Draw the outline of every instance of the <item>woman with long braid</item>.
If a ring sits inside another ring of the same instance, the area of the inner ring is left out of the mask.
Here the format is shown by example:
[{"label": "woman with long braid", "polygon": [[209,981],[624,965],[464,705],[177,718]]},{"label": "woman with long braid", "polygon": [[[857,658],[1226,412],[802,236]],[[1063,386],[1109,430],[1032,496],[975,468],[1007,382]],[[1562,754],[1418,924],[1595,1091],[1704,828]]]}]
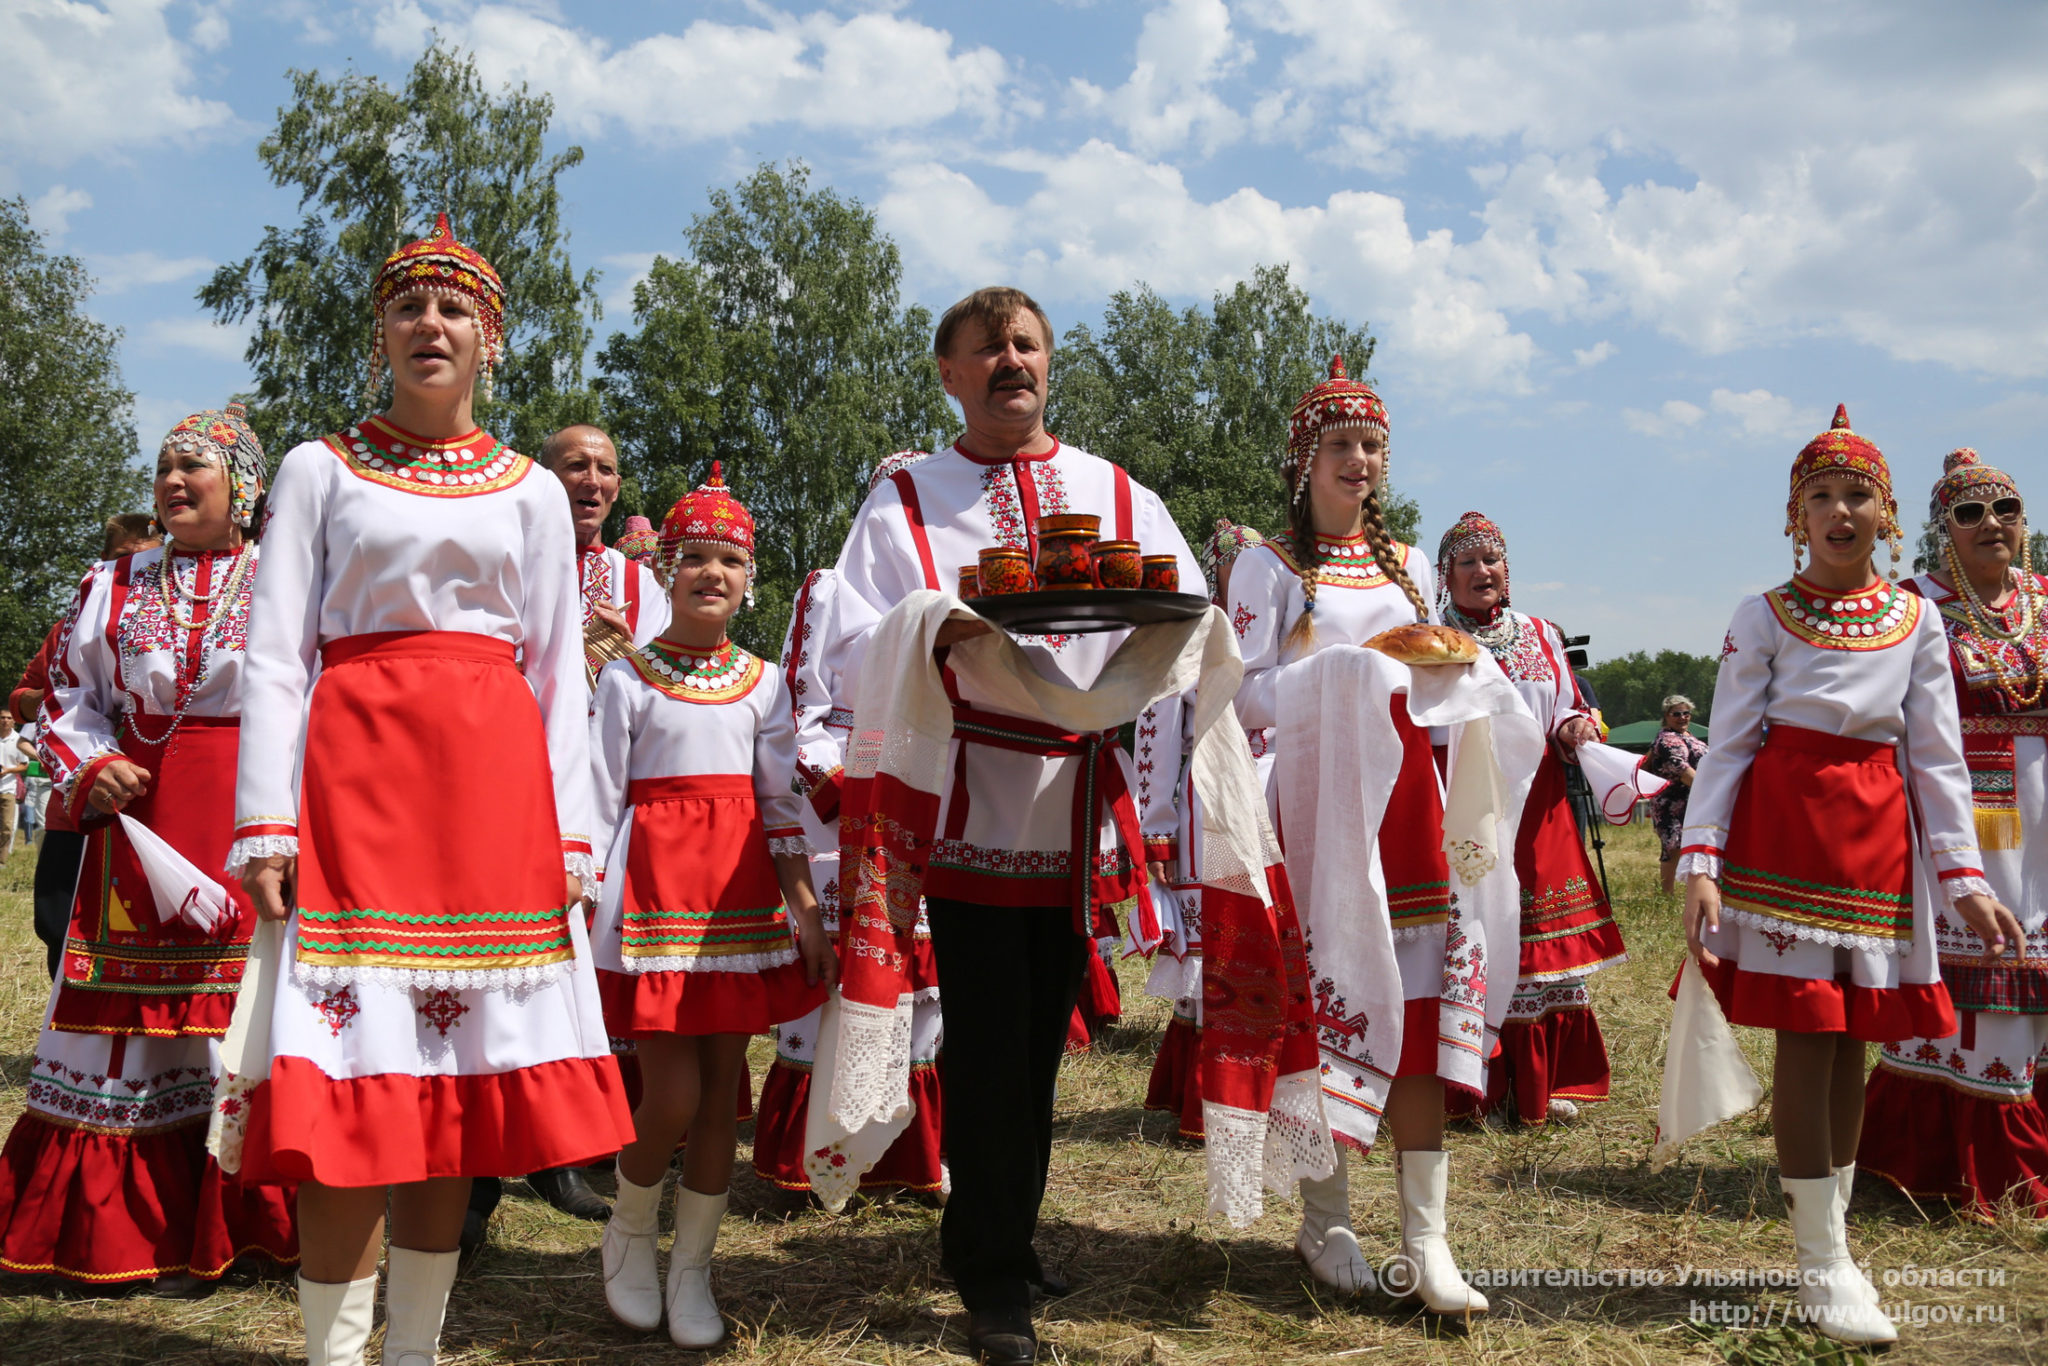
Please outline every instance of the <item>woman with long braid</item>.
[{"label": "woman with long braid", "polygon": [[[1360,645],[1387,628],[1433,620],[1434,577],[1425,558],[1390,537],[1380,497],[1389,460],[1386,406],[1369,386],[1347,377],[1337,356],[1326,380],[1310,389],[1294,406],[1282,472],[1288,498],[1287,531],[1243,552],[1231,575],[1229,608],[1245,659],[1245,677],[1236,701],[1239,721],[1248,728],[1275,725],[1278,678],[1284,667],[1330,645]],[[1384,1108],[1397,1147],[1406,1282],[1388,1290],[1421,1298],[1434,1312],[1484,1312],[1487,1302],[1460,1279],[1442,1236],[1447,1170],[1442,1141],[1446,1082],[1439,1074],[1439,999],[1444,990],[1453,910],[1449,866],[1443,848],[1443,797],[1428,731],[1413,724],[1402,696],[1393,697],[1392,722],[1400,747],[1391,799],[1377,830],[1361,832],[1376,839],[1386,888],[1384,907],[1402,980],[1403,1040]],[[1366,1153],[1379,1116],[1367,1114],[1333,1122],[1340,1143],[1335,1174],[1302,1183],[1305,1213],[1296,1248],[1317,1280],[1347,1293],[1371,1290],[1377,1283],[1351,1226],[1344,1146]],[[1309,947],[1311,981],[1322,982],[1312,932]]]}]

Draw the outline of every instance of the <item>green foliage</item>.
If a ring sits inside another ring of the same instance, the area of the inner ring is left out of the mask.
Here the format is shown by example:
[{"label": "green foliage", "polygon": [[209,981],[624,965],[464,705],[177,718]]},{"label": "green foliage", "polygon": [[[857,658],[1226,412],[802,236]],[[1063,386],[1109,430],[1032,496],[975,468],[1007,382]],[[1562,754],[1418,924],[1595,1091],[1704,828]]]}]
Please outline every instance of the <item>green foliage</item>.
[{"label": "green foliage", "polygon": [[1642,650],[1602,662],[1580,671],[1594,687],[1604,720],[1611,728],[1644,720],[1661,719],[1662,698],[1675,693],[1686,695],[1695,703],[1695,724],[1708,724],[1719,664],[1715,658],[1665,649],[1652,656]]},{"label": "green foliage", "polygon": [[132,394],[122,385],[116,354],[121,332],[93,320],[86,311],[92,281],[76,258],[49,253],[21,198],[0,200],[0,482],[0,681],[10,689],[56,618],[67,608],[87,564],[97,557],[107,517],[147,507],[149,479],[134,463],[137,440],[132,414]]},{"label": "green foliage", "polygon": [[250,417],[274,462],[290,446],[340,428],[362,415],[372,331],[370,284],[391,250],[431,232],[437,212],[447,211],[457,236],[489,258],[506,285],[508,359],[495,378],[496,401],[478,406],[479,421],[529,453],[558,426],[593,418],[596,408],[581,371],[598,308],[595,271],[577,276],[566,250],[557,177],[583,160],[579,146],[548,157],[543,149],[553,102],[522,87],[494,96],[483,88],[472,59],[436,42],[419,58],[401,89],[351,71],[330,82],[315,71],[291,71],[295,95],[257,151],[275,185],[298,189],[303,217],[295,227],[267,227],[253,254],[221,268],[199,292],[199,300],[224,324],[256,319],[246,358],[256,377]]},{"label": "green foliage", "polygon": [[733,189],[712,191],[709,209],[687,229],[688,258],[659,258],[634,295],[634,329],[614,335],[599,357],[605,414],[627,479],[618,516],[638,508],[658,523],[676,497],[703,481],[714,458],[723,462],[725,481],[756,516],[757,610],[736,620],[733,634],[747,649],[776,657],[795,591],[808,571],[834,562],[877,460],[894,449],[935,446],[953,426],[930,350],[933,324],[927,310],[900,306],[901,256],[865,206],[827,189],[813,190],[803,162],[781,167],[765,163]]},{"label": "green foliage", "polygon": [[[1278,470],[1292,405],[1302,392],[1325,376],[1331,354],[1342,353],[1353,376],[1365,376],[1376,344],[1366,329],[1312,314],[1307,294],[1292,283],[1285,265],[1257,268],[1252,278],[1215,295],[1211,306],[1175,309],[1144,283],[1112,295],[1098,330],[1081,323],[1068,331],[1055,357],[1048,424],[1062,439],[1126,467],[1137,480],[1161,495],[1191,545],[1203,544],[1220,516],[1273,532],[1284,526],[1284,495]],[[1395,537],[1413,542],[1420,517],[1417,505],[1389,487],[1385,512]]]}]

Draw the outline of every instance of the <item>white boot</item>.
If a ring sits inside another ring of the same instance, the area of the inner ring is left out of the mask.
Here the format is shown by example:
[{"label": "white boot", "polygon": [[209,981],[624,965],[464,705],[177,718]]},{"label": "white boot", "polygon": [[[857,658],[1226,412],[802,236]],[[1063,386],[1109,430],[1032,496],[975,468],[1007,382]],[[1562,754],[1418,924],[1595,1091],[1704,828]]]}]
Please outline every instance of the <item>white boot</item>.
[{"label": "white boot", "polygon": [[1867,1284],[1849,1256],[1842,1208],[1838,1203],[1838,1178],[1834,1175],[1816,1178],[1780,1178],[1794,1234],[1801,1281],[1798,1297],[1808,1323],[1823,1335],[1855,1346],[1896,1342],[1897,1334],[1890,1322],[1865,1295]]},{"label": "white boot", "polygon": [[725,1325],[710,1287],[710,1266],[721,1221],[728,1204],[728,1192],[708,1196],[677,1185],[675,1213],[675,1232],[666,1284],[666,1300],[669,1331],[672,1341],[684,1348],[703,1348],[715,1345],[725,1337]]},{"label": "white boot", "polygon": [[601,1254],[606,1302],[616,1317],[628,1327],[651,1331],[661,1324],[663,1303],[662,1287],[657,1260],[658,1214],[665,1177],[646,1187],[634,1183],[619,1172],[612,1214],[602,1235]]},{"label": "white boot", "polygon": [[341,1283],[317,1282],[298,1277],[299,1302],[305,1329],[309,1366],[364,1366],[366,1345],[372,1329],[378,1277],[374,1274],[364,1279]]},{"label": "white boot", "polygon": [[1303,1180],[1299,1185],[1305,1213],[1295,1246],[1316,1281],[1348,1295],[1377,1290],[1377,1280],[1360,1247],[1351,1224],[1345,1149],[1338,1147],[1335,1173],[1319,1180]]},{"label": "white boot", "polygon": [[441,1329],[460,1255],[459,1251],[429,1252],[391,1246],[388,1255],[386,1298],[387,1325],[382,1358],[384,1366],[437,1366]]},{"label": "white boot", "polygon": [[[1397,1153],[1396,1163],[1402,1227],[1401,1263],[1389,1270],[1387,1290],[1401,1297],[1419,1297],[1426,1308],[1436,1313],[1469,1315],[1488,1311],[1487,1297],[1466,1284],[1454,1261],[1445,1236],[1445,1208],[1447,1188],[1448,1156],[1444,1151],[1413,1151]],[[1406,1284],[1394,1284],[1396,1270]]]},{"label": "white boot", "polygon": [[[1846,1166],[1832,1168],[1836,1187],[1835,1203],[1837,1224],[1843,1228],[1846,1242],[1846,1214],[1850,1203],[1856,1167],[1853,1162]],[[1881,1298],[1876,1288],[1858,1266],[1858,1279],[1867,1302],[1874,1306],[1881,1306]]]}]

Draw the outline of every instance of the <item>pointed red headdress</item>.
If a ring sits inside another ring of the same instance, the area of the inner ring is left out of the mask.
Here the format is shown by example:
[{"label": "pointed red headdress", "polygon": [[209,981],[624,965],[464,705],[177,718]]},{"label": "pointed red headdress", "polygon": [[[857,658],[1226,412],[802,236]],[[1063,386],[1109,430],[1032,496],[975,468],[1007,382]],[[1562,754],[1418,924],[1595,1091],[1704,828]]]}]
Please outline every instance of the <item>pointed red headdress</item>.
[{"label": "pointed red headdress", "polygon": [[661,529],[658,570],[665,578],[673,572],[673,565],[679,546],[692,543],[728,546],[739,550],[746,555],[750,584],[753,578],[755,522],[749,511],[727,490],[722,477],[722,463],[715,460],[708,481],[680,498],[668,514]]},{"label": "pointed red headdress", "polygon": [[1296,402],[1290,417],[1288,446],[1281,467],[1291,496],[1300,497],[1322,431],[1358,427],[1377,434],[1384,440],[1390,435],[1386,406],[1374,390],[1365,383],[1348,378],[1341,353],[1332,357],[1327,378],[1312,387]]},{"label": "pointed red headdress", "polygon": [[446,213],[440,213],[432,236],[402,247],[387,258],[373,285],[373,305],[380,325],[385,308],[395,299],[416,292],[460,295],[475,307],[483,344],[483,364],[488,368],[502,364],[505,352],[505,293],[499,274],[479,252],[455,239]]}]

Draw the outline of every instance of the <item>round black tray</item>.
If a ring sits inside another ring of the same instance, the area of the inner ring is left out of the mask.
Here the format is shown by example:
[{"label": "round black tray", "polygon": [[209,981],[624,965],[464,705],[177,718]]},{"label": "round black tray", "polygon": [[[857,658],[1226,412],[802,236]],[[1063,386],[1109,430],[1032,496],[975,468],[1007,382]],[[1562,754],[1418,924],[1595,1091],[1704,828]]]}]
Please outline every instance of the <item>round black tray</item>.
[{"label": "round black tray", "polygon": [[1014,594],[980,596],[964,600],[973,611],[1011,633],[1036,635],[1097,633],[1156,623],[1189,619],[1203,615],[1211,605],[1206,597],[1194,594],[1125,589],[1057,589]]}]

